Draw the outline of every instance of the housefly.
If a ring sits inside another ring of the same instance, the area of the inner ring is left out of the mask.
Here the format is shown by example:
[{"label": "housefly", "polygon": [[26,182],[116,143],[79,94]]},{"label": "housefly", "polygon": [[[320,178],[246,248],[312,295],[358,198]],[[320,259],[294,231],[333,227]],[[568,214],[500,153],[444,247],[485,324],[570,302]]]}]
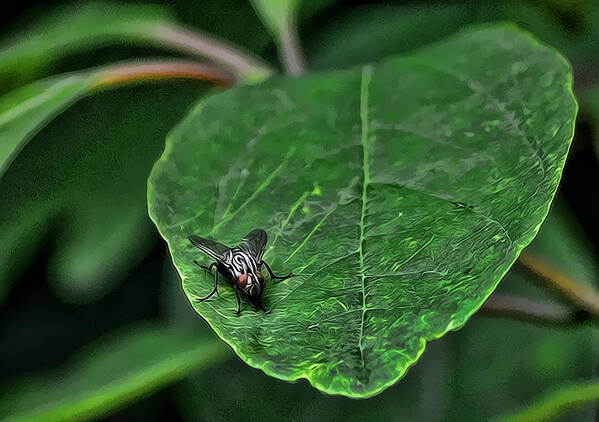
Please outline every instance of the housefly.
[{"label": "housefly", "polygon": [[192,235],[188,238],[192,244],[214,260],[209,266],[205,266],[194,260],[195,264],[211,273],[213,267],[216,268],[214,290],[207,296],[196,300],[200,302],[207,300],[217,292],[219,274],[223,276],[232,286],[235,292],[238,306],[236,314],[239,315],[241,311],[240,291],[248,297],[255,310],[259,309],[268,312],[263,306],[261,300],[265,284],[261,269],[263,264],[269,273],[272,280],[284,280],[292,276],[291,272],[286,276],[276,276],[266,262],[262,260],[267,242],[267,233],[261,229],[254,229],[244,237],[239,245],[231,248],[215,241]]}]

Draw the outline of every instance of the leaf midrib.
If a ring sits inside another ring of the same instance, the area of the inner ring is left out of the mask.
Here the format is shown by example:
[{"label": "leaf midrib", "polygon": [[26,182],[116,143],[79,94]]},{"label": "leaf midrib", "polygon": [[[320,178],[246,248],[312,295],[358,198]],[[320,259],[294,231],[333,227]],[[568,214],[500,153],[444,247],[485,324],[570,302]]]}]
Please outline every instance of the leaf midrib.
[{"label": "leaf midrib", "polygon": [[358,347],[360,351],[360,358],[363,372],[365,371],[364,350],[362,342],[363,338],[366,307],[365,274],[364,259],[365,219],[368,199],[367,196],[367,191],[370,180],[369,153],[367,144],[369,133],[368,110],[369,87],[372,77],[372,66],[363,66],[362,71],[360,98],[361,143],[362,149],[362,156],[363,160],[362,165],[362,177],[363,181],[362,186],[362,200],[360,222],[360,234],[358,251],[359,253],[359,272],[361,281],[362,307]]}]

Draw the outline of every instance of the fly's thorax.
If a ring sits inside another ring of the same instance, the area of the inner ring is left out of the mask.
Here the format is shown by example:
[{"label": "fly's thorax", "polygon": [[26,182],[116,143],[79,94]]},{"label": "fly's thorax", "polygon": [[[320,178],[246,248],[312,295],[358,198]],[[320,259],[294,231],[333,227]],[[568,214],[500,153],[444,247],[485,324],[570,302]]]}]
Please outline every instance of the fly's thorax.
[{"label": "fly's thorax", "polygon": [[264,284],[264,279],[260,271],[255,273],[243,273],[237,277],[237,283],[238,287],[242,289],[247,295],[253,297],[260,296],[262,292]]},{"label": "fly's thorax", "polygon": [[242,288],[247,295],[251,297],[259,297],[262,293],[263,285],[260,281],[256,274],[247,274],[247,276],[243,275],[239,278],[241,279],[245,278],[245,284]]},{"label": "fly's thorax", "polygon": [[264,281],[263,277],[259,269],[259,264],[256,259],[256,258],[241,249],[236,248],[229,250],[225,257],[225,261],[236,281],[238,287],[251,297],[257,297],[261,295]]}]

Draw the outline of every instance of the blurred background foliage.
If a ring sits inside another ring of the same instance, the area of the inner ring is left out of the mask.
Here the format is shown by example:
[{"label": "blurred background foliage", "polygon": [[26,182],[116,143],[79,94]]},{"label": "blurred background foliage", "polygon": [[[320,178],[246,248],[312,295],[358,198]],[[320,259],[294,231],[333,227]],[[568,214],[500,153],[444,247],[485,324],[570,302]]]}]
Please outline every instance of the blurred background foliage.
[{"label": "blurred background foliage", "polygon": [[[483,420],[522,408],[541,393],[557,386],[596,378],[599,368],[599,335],[591,321],[560,328],[532,325],[524,322],[476,316],[462,329],[430,344],[423,357],[402,381],[370,400],[357,400],[323,395],[304,382],[292,384],[274,379],[241,363],[215,336],[189,305],[164,247],[146,213],[146,179],[153,163],[163,149],[166,134],[201,96],[211,93],[208,83],[170,80],[97,93],[74,104],[37,134],[0,179],[0,361],[0,418],[12,416],[31,420],[103,417],[114,420],[263,420],[288,418],[294,420]],[[599,5],[594,0],[410,1],[318,1],[305,1],[299,17],[299,30],[310,70],[348,67],[417,48],[442,38],[470,24],[492,21],[513,21],[568,56],[574,68],[576,93],[582,106],[577,131],[556,204],[530,249],[565,274],[599,288],[599,239],[598,198],[593,187],[599,182],[597,129],[599,121]],[[25,82],[64,72],[85,69],[123,59],[172,55],[116,30],[118,36],[106,36],[115,20],[171,19],[232,42],[278,67],[276,47],[248,2],[238,0],[174,1],[162,4],[78,3],[55,0],[43,3],[21,2],[15,11],[1,17],[4,43],[0,49],[0,92],[5,93]],[[516,266],[498,288],[498,292],[549,301],[559,301],[530,274]],[[564,414],[564,420],[594,420],[599,414],[592,404]],[[9,46],[29,31],[39,35],[17,52]],[[74,34],[82,34],[52,50],[50,41],[70,38]],[[63,23],[76,11],[78,19],[70,29]]]}]

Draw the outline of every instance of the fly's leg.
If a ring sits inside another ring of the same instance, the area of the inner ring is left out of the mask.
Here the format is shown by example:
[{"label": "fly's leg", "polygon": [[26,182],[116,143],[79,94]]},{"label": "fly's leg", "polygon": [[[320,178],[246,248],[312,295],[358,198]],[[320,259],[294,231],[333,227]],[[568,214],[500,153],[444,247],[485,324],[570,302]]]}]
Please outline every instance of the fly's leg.
[{"label": "fly's leg", "polygon": [[201,264],[196,260],[192,261],[198,266],[203,269],[209,272],[211,272],[212,268],[217,266],[217,264],[218,263],[214,262],[209,266],[205,266]]},{"label": "fly's leg", "polygon": [[[215,292],[216,293],[218,294],[217,286],[218,288],[218,274],[219,276],[218,270],[215,274],[215,285],[213,291],[207,296],[203,298],[196,299],[197,302],[201,302],[206,300],[213,296]],[[213,263],[209,268],[212,268],[212,265],[217,265]],[[193,261],[198,265],[201,265],[196,262],[198,261]]]},{"label": "fly's leg", "polygon": [[260,263],[264,264],[270,275],[272,280],[278,280],[282,281],[289,278],[293,276],[293,275],[294,274],[290,273],[286,276],[278,276],[274,275],[274,274],[269,266],[266,262],[267,261],[263,261]]},{"label": "fly's leg", "polygon": [[261,301],[261,300],[257,302],[255,302],[251,301],[250,304],[254,312],[258,312],[260,310],[264,311],[267,314],[271,312],[265,308],[264,307]]},{"label": "fly's leg", "polygon": [[238,307],[236,314],[238,316],[240,315],[241,311],[241,302],[238,291],[237,286],[234,286],[234,289],[237,301]]}]

